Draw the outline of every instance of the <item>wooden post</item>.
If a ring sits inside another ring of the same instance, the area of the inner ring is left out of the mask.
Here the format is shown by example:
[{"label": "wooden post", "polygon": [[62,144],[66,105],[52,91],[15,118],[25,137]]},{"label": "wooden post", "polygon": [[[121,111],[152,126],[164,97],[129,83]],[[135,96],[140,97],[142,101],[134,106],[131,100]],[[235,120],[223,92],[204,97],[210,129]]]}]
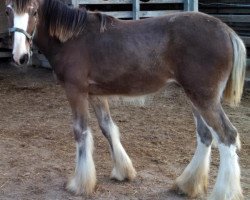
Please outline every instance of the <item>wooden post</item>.
[{"label": "wooden post", "polygon": [[198,0],[193,0],[192,2],[191,0],[190,10],[193,11],[198,12]]},{"label": "wooden post", "polygon": [[189,11],[189,4],[190,0],[185,0],[184,3],[184,11]]},{"label": "wooden post", "polygon": [[198,0],[185,0],[184,3],[184,10],[187,11],[194,11],[198,12]]},{"label": "wooden post", "polygon": [[72,0],[72,4],[75,8],[79,6],[78,4],[78,0]]},{"label": "wooden post", "polygon": [[140,19],[140,4],[139,0],[133,0],[133,19],[136,20]]}]

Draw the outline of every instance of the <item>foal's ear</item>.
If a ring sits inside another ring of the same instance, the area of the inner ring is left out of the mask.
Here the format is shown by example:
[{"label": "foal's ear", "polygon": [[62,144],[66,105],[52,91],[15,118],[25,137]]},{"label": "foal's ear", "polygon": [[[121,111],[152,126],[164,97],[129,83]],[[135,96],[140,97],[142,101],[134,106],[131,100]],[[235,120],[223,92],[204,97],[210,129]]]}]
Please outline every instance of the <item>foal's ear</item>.
[{"label": "foal's ear", "polygon": [[44,0],[36,0],[35,2],[40,5],[41,5]]},{"label": "foal's ear", "polygon": [[7,6],[10,2],[10,0],[5,0],[5,5]]}]

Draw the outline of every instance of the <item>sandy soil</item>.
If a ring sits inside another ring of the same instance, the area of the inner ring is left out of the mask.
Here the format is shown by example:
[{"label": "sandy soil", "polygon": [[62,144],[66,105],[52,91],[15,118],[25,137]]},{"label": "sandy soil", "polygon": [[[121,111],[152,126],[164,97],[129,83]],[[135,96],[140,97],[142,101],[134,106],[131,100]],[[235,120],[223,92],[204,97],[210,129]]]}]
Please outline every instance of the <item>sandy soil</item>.
[{"label": "sandy soil", "polygon": [[[131,105],[111,105],[111,113],[120,128],[122,135],[122,142],[131,158],[138,173],[137,177],[134,181],[120,183],[109,179],[112,166],[107,142],[101,134],[91,109],[91,126],[94,134],[95,144],[94,158],[96,165],[98,182],[95,193],[89,197],[77,197],[67,192],[64,188],[67,179],[74,170],[75,148],[72,130],[71,112],[63,91],[60,86],[56,85],[51,72],[45,69],[31,68],[24,70],[16,69],[5,63],[0,63],[0,70],[0,162],[0,199],[7,200],[49,200],[112,199],[168,199],[178,200],[188,198],[172,193],[170,189],[176,177],[181,173],[192,157],[196,143],[193,120],[190,105],[180,87],[170,86],[150,100],[144,107]],[[250,105],[250,91],[245,91],[241,106],[235,110],[224,105],[226,112],[241,134],[242,144],[242,150],[239,154],[242,173],[242,184],[246,199],[250,199]],[[213,148],[209,192],[213,186],[218,168],[218,150]]]}]

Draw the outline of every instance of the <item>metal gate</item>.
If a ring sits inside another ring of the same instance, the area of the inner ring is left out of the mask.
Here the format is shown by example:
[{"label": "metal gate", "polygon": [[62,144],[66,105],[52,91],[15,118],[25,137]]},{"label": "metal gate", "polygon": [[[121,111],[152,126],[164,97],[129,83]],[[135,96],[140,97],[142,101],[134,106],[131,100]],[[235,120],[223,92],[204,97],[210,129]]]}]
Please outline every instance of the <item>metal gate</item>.
[{"label": "metal gate", "polygon": [[[117,10],[111,8],[111,9],[107,11],[106,9],[105,13],[106,13],[113,16],[117,18],[125,18],[129,19],[131,18],[137,20],[141,18],[159,16],[167,14],[171,12],[190,11],[198,11],[198,0],[72,0],[72,4],[76,7],[80,6],[78,5],[83,5],[87,6],[91,5],[94,6],[98,6],[99,10],[102,11],[100,4],[104,7],[108,5],[116,5],[115,7]],[[171,11],[166,8],[167,7],[165,6],[171,4],[182,4],[181,9],[177,10],[173,10]],[[152,7],[156,5],[159,5],[157,6],[163,9],[156,10],[150,9],[150,5]],[[121,7],[126,7],[129,9],[125,10],[119,11],[119,8],[123,8]],[[145,7],[146,5],[147,9],[142,9],[140,8]],[[127,5],[131,5],[130,7]]]}]

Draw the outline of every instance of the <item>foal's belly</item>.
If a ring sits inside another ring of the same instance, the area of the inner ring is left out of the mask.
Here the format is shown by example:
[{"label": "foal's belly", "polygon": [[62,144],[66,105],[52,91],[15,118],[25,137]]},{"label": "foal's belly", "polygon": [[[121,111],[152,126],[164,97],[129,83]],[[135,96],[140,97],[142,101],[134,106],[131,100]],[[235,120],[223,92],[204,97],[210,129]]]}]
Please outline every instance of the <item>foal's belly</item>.
[{"label": "foal's belly", "polygon": [[129,77],[124,78],[120,77],[115,80],[108,82],[101,82],[97,81],[89,80],[89,93],[92,95],[118,95],[133,96],[144,95],[156,92],[160,89],[166,85],[166,83],[171,79],[167,78],[151,77],[149,78],[141,77],[138,74],[137,78]]}]

